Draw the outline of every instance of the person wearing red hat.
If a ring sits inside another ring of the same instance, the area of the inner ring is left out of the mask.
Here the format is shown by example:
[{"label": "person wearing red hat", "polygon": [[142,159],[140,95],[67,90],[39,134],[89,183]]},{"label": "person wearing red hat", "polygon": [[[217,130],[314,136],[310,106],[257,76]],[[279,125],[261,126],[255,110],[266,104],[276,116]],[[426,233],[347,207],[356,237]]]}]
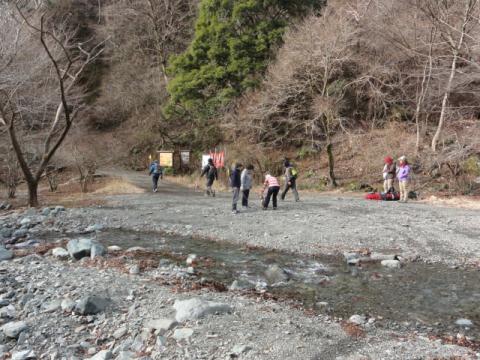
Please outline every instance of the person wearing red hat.
[{"label": "person wearing red hat", "polygon": [[394,181],[396,174],[396,166],[394,162],[392,157],[388,156],[384,159],[383,177],[384,181],[384,192],[386,193],[390,192],[394,192]]}]

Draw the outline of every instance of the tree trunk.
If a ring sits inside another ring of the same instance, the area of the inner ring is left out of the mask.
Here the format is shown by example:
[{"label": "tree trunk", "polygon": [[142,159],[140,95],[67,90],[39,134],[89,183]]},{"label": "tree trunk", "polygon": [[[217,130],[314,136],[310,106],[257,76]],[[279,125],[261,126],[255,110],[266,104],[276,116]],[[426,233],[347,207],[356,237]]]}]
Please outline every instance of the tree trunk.
[{"label": "tree trunk", "polygon": [[334,161],[333,150],[332,152],[333,145],[330,143],[328,143],[326,148],[328,157],[329,177],[329,183],[331,187],[337,187],[337,184],[334,173]]},{"label": "tree trunk", "polygon": [[32,207],[38,207],[39,203],[38,202],[38,182],[36,181],[27,181],[29,197],[29,206]]}]

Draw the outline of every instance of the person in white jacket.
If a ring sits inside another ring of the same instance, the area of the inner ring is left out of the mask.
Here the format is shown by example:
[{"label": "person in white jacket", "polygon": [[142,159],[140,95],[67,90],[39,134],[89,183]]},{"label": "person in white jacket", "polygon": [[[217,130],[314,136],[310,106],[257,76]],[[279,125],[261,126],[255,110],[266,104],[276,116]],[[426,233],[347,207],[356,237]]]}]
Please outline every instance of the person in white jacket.
[{"label": "person in white jacket", "polygon": [[251,189],[253,185],[253,176],[254,166],[250,164],[242,171],[241,176],[241,180],[242,202],[242,207],[245,209],[249,207],[248,204],[249,194]]}]

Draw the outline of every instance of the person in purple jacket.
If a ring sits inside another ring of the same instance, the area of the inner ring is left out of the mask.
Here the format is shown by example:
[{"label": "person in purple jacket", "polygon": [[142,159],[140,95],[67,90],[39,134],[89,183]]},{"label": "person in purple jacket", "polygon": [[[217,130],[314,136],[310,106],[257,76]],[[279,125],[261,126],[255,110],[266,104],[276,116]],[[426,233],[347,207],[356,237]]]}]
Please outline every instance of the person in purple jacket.
[{"label": "person in purple jacket", "polygon": [[403,156],[398,159],[399,163],[399,165],[397,168],[397,178],[399,182],[400,194],[400,201],[403,202],[407,202],[408,200],[408,186],[410,179],[410,172],[411,170],[407,160],[405,156]]}]

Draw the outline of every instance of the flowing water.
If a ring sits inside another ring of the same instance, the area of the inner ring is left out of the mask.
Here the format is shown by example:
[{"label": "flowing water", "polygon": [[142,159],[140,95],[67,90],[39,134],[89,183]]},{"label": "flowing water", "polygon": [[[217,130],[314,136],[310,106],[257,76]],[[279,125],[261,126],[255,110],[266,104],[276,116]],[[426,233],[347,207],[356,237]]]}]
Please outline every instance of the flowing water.
[{"label": "flowing water", "polygon": [[[119,245],[123,247],[140,246],[153,250],[152,256],[171,254],[173,258],[185,258],[190,254],[195,254],[203,260],[198,261],[197,269],[202,276],[221,282],[228,286],[235,280],[253,287],[265,287],[267,282],[264,273],[273,264],[277,264],[291,276],[289,281],[267,287],[269,292],[280,297],[293,299],[302,303],[305,308],[328,313],[346,318],[354,314],[361,314],[391,321],[407,328],[421,328],[442,333],[456,333],[461,331],[477,338],[480,334],[480,272],[475,269],[458,269],[439,264],[428,264],[420,262],[408,263],[400,269],[387,269],[378,264],[370,264],[362,267],[348,266],[342,257],[322,256],[309,257],[278,251],[245,247],[228,243],[196,238],[165,235],[156,233],[110,230],[97,233],[97,240],[106,245]],[[470,319],[474,325],[470,328],[462,328],[454,323],[461,318]]]}]

